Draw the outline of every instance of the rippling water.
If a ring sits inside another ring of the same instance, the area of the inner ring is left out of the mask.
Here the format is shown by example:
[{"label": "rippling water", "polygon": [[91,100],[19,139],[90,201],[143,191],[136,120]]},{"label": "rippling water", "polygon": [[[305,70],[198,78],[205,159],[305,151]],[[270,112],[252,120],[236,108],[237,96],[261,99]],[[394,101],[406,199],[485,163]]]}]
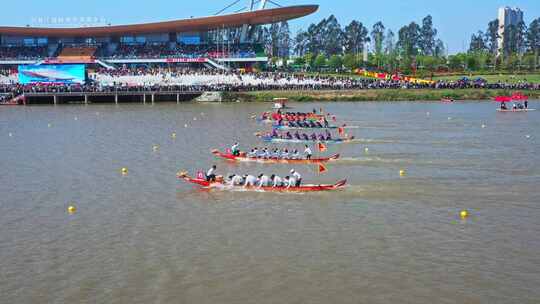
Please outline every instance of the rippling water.
[{"label": "rippling water", "polygon": [[[306,181],[332,182],[347,176],[351,185],[341,192],[316,194],[290,194],[202,192],[174,178],[180,168],[192,172],[216,163],[220,172],[287,174],[287,165],[229,164],[213,158],[209,152],[212,148],[224,148],[239,139],[244,148],[262,144],[252,134],[263,127],[247,118],[269,107],[263,104],[188,104],[60,106],[56,107],[0,107],[0,294],[2,303],[487,303],[540,303],[540,140],[540,111],[525,113],[495,113],[493,104],[472,102],[453,104],[425,103],[376,103],[294,104],[300,110],[322,107],[358,128],[347,131],[363,140],[358,145],[330,146],[330,153],[341,153],[345,160],[329,165],[329,173],[318,177],[313,166],[298,166]],[[463,208],[472,213],[464,222],[457,215]],[[65,208],[73,203],[77,208],[76,214],[68,215]],[[119,174],[122,167],[130,169],[126,177]],[[406,169],[406,177],[398,176],[401,169]]]}]

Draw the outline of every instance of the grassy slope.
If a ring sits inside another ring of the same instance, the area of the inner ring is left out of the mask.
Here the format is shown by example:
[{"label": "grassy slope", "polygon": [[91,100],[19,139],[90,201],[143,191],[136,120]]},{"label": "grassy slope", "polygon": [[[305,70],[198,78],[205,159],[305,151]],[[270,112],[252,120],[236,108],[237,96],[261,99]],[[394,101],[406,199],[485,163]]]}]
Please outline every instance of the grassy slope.
[{"label": "grassy slope", "polygon": [[[292,101],[437,101],[443,98],[447,97],[459,100],[487,100],[499,95],[507,95],[513,92],[505,90],[495,90],[473,89],[451,90],[417,89],[419,90],[387,89],[379,89],[377,90],[355,90],[333,91],[268,91],[252,92],[224,93],[225,100],[232,101],[244,101],[265,102],[272,101],[273,98],[280,97],[287,98]],[[536,99],[540,98],[540,92],[526,92],[531,98]]]}]

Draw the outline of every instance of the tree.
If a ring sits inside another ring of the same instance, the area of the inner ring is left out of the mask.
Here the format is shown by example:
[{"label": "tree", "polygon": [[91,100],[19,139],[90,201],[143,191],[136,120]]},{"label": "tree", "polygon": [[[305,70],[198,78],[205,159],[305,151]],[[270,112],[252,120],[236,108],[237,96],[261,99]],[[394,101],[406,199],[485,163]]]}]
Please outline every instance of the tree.
[{"label": "tree", "polygon": [[323,54],[319,54],[315,59],[313,65],[315,68],[320,70],[320,69],[326,65],[326,58]]},{"label": "tree", "polygon": [[365,42],[369,41],[368,32],[367,28],[360,22],[353,20],[349,25],[345,27],[344,34],[344,46],[345,52],[357,54],[362,52],[364,47]]},{"label": "tree", "polygon": [[488,49],[493,55],[497,54],[499,46],[498,45],[499,34],[498,33],[499,27],[499,23],[498,19],[496,19],[488,23],[488,28],[485,34],[486,36],[485,40]]},{"label": "tree", "polygon": [[386,54],[390,54],[394,52],[395,48],[395,35],[393,31],[389,29],[386,35],[385,44],[385,50]]},{"label": "tree", "polygon": [[477,31],[479,32],[476,34],[472,34],[469,48],[469,52],[475,52],[488,50],[485,39],[486,35],[481,31]]},{"label": "tree", "polygon": [[266,51],[266,52],[270,57],[277,56],[278,56],[279,48],[279,24],[275,23],[274,23],[269,26],[265,28],[264,36],[265,36],[264,40]]},{"label": "tree", "polygon": [[537,62],[540,49],[540,18],[536,18],[538,19],[533,20],[529,26],[526,34],[526,38],[528,51],[534,54],[534,70],[538,64],[538,62]]},{"label": "tree", "polygon": [[296,55],[300,56],[304,56],[308,50],[308,35],[305,31],[300,30],[295,37],[294,42],[294,51]]},{"label": "tree", "polygon": [[445,56],[446,49],[445,48],[444,43],[441,39],[437,39],[437,40],[435,43],[434,56],[440,58]]},{"label": "tree", "polygon": [[336,55],[332,55],[328,61],[328,64],[332,69],[336,71],[341,70],[343,65],[342,58],[341,56]]},{"label": "tree", "polygon": [[536,57],[534,54],[530,54],[525,56],[524,56],[523,60],[524,64],[528,69],[532,71],[536,69]]},{"label": "tree", "polygon": [[433,28],[433,23],[431,15],[427,15],[422,21],[422,26],[419,32],[420,35],[419,40],[419,47],[421,50],[422,54],[430,56],[434,53],[435,42],[435,38],[437,34],[437,30]]},{"label": "tree", "polygon": [[298,57],[294,58],[294,65],[300,66],[304,66],[306,65],[306,61],[304,57]]},{"label": "tree", "polygon": [[375,54],[379,55],[382,54],[385,28],[381,21],[377,22],[373,26],[371,33],[371,37],[374,44],[374,46]]},{"label": "tree", "polygon": [[522,54],[524,50],[525,46],[525,40],[526,28],[525,23],[521,22],[516,25],[510,25],[505,28],[503,34],[504,38],[503,42],[503,53],[505,57],[514,54]]},{"label": "tree", "polygon": [[334,15],[332,15],[325,20],[324,24],[323,22],[322,32],[324,36],[323,45],[323,49],[326,55],[330,55],[341,54],[343,50],[343,32],[339,23]]},{"label": "tree", "polygon": [[343,58],[343,66],[352,71],[354,71],[357,67],[358,69],[358,58],[356,54],[347,53]]},{"label": "tree", "polygon": [[306,53],[304,56],[304,60],[306,65],[310,67],[313,67],[314,65],[314,61],[316,56],[312,53]]},{"label": "tree", "polygon": [[285,59],[289,57],[290,55],[291,47],[291,43],[290,32],[288,22],[285,21],[280,23],[277,40],[278,38],[278,56]]},{"label": "tree", "polygon": [[455,71],[456,70],[460,70],[464,67],[463,66],[464,63],[462,54],[455,54],[457,55],[453,55],[449,56],[448,61],[449,68]]},{"label": "tree", "polygon": [[420,27],[415,22],[411,22],[408,26],[405,26],[400,29],[398,33],[398,42],[397,44],[401,51],[404,57],[409,57],[418,55],[419,42],[420,34]]}]

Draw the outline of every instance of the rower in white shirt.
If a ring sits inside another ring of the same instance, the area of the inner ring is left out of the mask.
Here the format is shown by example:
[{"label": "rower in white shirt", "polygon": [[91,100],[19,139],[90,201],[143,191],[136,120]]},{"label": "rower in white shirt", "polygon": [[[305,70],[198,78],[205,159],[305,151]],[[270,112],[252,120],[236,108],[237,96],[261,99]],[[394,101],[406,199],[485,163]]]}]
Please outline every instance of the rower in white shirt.
[{"label": "rower in white shirt", "polygon": [[237,156],[241,155],[240,154],[239,145],[240,144],[236,143],[231,147],[231,151],[232,155]]},{"label": "rower in white shirt", "polygon": [[273,174],[270,178],[273,182],[273,187],[283,187],[283,179],[281,177],[274,175]]},{"label": "rower in white shirt", "polygon": [[251,175],[246,175],[244,178],[245,181],[244,186],[245,187],[251,186],[252,187],[256,186],[257,182],[257,178],[255,176]]},{"label": "rower in white shirt", "polygon": [[310,160],[312,156],[312,151],[307,144],[306,146],[305,144],[305,148],[304,153],[306,157],[307,160]]},{"label": "rower in white shirt", "polygon": [[297,172],[294,169],[290,172],[292,176],[292,178],[293,176],[296,182],[295,186],[298,187],[301,185],[302,180],[302,176]]},{"label": "rower in white shirt", "polygon": [[259,178],[259,183],[258,187],[260,188],[262,187],[266,187],[270,186],[270,179],[267,175],[261,174],[260,174],[258,178]]},{"label": "rower in white shirt", "polygon": [[286,188],[291,188],[292,186],[292,188],[296,187],[297,181],[293,176],[289,176],[285,177],[286,184]]},{"label": "rower in white shirt", "polygon": [[255,157],[257,156],[257,152],[256,148],[254,149],[253,149],[249,152],[247,154],[248,157]]},{"label": "rower in white shirt", "polygon": [[215,170],[218,168],[214,165],[207,171],[206,176],[206,180],[210,182],[215,182],[216,180]]},{"label": "rower in white shirt", "polygon": [[229,177],[230,181],[229,182],[231,186],[239,186],[243,184],[243,178],[241,176],[234,174]]}]

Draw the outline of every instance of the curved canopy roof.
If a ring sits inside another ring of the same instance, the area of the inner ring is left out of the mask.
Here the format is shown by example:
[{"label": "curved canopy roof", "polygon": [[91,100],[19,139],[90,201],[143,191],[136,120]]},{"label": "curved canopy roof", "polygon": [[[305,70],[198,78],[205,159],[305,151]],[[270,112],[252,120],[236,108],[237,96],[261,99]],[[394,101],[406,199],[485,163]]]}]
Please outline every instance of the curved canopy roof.
[{"label": "curved canopy roof", "polygon": [[0,27],[0,35],[24,36],[35,37],[93,37],[116,36],[160,33],[205,31],[214,29],[240,26],[244,24],[256,25],[267,24],[289,20],[302,17],[313,13],[318,10],[318,5],[302,5],[262,10],[218,16],[207,17],[161,22],[140,24],[98,27],[68,28],[47,28],[25,27]]}]

